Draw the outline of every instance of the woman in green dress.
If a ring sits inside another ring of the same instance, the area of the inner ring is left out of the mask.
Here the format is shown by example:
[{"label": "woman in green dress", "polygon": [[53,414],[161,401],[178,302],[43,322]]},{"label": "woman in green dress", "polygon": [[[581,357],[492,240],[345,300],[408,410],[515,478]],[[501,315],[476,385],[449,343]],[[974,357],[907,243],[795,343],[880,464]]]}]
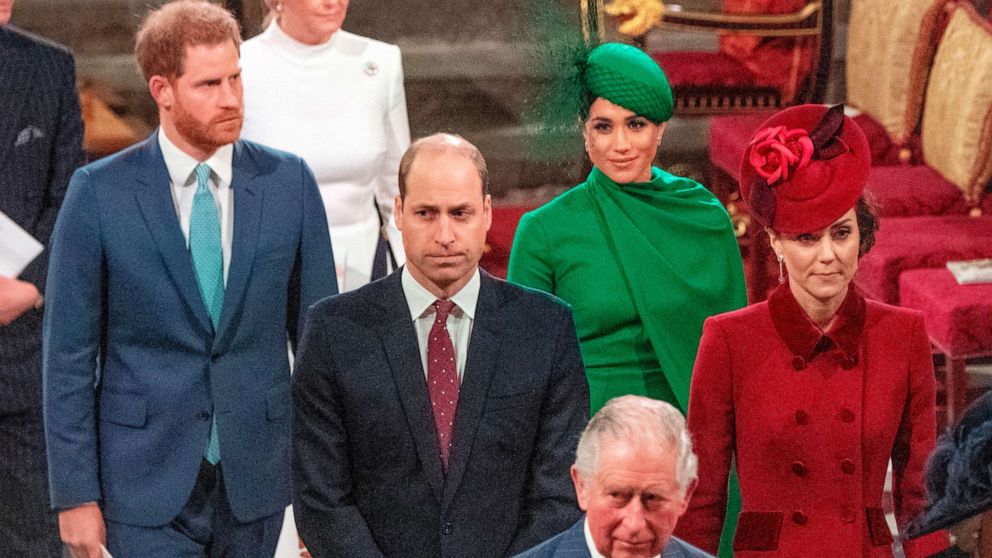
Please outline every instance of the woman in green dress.
[{"label": "woman in green dress", "polygon": [[692,367],[705,318],[745,306],[746,299],[740,255],[728,214],[715,196],[698,183],[651,166],[673,109],[672,94],[664,73],[650,57],[634,46],[607,42],[589,51],[576,80],[584,98],[582,119],[586,151],[594,166],[586,181],[521,218],[509,261],[508,280],[555,294],[572,306],[590,387],[592,414],[613,397],[631,393],[666,400],[686,412]]},{"label": "woman in green dress", "polygon": [[[705,318],[745,306],[746,300],[742,263],[729,215],[714,195],[696,181],[669,173],[652,165],[673,108],[673,96],[665,74],[655,62],[641,50],[626,44],[604,43],[582,55],[576,76],[562,79],[578,101],[576,118],[582,120],[586,151],[594,167],[585,181],[523,217],[517,229],[509,261],[508,280],[556,295],[571,304],[589,384],[592,414],[613,397],[634,393],[666,401],[686,412],[692,370]],[[731,476],[727,522],[722,539],[720,556],[731,556],[734,524],[740,504],[735,476]]]}]

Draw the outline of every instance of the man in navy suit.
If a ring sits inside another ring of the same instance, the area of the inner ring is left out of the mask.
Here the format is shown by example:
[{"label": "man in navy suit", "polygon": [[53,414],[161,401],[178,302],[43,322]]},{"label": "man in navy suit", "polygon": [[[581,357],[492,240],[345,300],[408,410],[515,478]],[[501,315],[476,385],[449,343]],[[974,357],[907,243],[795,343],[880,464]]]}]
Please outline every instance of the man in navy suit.
[{"label": "man in navy suit", "polygon": [[103,542],[116,558],[198,556],[272,557],[290,493],[290,386],[287,339],[294,340],[307,306],[336,292],[334,267],[320,195],[311,172],[299,157],[238,140],[242,121],[238,26],[229,13],[211,3],[181,0],[149,13],[137,34],[135,52],[159,111],[161,128],[141,144],[75,172],[53,234],[44,336],[44,403],[53,507],[59,509],[61,535],[76,557],[98,557]]},{"label": "man in navy suit", "polygon": [[600,409],[588,424],[579,441],[571,474],[580,507],[587,515],[568,530],[521,554],[517,558],[711,558],[704,552],[672,536],[676,523],[686,510],[697,480],[697,462],[682,414],[667,402],[630,395],[613,399]]},{"label": "man in navy suit", "polygon": [[476,147],[457,136],[440,134],[416,141],[401,160],[395,214],[408,260],[402,270],[360,289],[323,301],[310,309],[294,382],[294,508],[298,530],[314,557],[494,557],[513,554],[565,528],[580,515],[566,473],[578,435],[588,416],[589,398],[571,311],[557,298],[492,278],[478,267],[492,215],[485,162]]},{"label": "man in navy suit", "polygon": [[[8,25],[14,0],[0,0],[0,210],[43,244],[47,244],[71,174],[83,162],[82,129],[73,57],[65,48]],[[17,277],[0,277],[0,556],[62,556],[56,517],[49,509],[42,416],[41,361],[43,293],[45,286],[48,257],[46,250]]]}]

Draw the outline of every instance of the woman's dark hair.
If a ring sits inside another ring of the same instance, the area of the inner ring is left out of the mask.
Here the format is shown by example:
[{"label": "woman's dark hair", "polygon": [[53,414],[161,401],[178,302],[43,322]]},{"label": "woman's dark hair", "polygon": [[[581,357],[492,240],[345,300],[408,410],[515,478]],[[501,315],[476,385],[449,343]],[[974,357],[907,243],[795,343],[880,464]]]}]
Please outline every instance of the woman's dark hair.
[{"label": "woman's dark hair", "polygon": [[867,254],[874,245],[876,240],[876,233],[879,229],[879,220],[873,198],[869,193],[865,192],[856,202],[855,207],[856,219],[860,237],[859,257]]}]

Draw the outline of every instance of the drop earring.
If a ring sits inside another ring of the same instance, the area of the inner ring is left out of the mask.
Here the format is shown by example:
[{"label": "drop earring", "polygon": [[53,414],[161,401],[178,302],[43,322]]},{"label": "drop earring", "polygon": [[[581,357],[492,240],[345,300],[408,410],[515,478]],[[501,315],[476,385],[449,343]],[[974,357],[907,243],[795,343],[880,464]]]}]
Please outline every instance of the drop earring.
[{"label": "drop earring", "polygon": [[783,259],[784,259],[782,255],[777,255],[777,259],[779,268],[778,283],[782,285],[785,281],[783,270]]}]

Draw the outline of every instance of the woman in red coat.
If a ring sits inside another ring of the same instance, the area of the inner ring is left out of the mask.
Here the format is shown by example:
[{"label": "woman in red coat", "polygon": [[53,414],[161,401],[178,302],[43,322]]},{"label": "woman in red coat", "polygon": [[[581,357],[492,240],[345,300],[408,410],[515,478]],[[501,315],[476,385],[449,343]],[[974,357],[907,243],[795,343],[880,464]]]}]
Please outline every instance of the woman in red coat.
[{"label": "woman in red coat", "polygon": [[[893,464],[893,502],[899,525],[915,516],[923,507],[922,470],[935,441],[935,386],[930,349],[921,314],[864,299],[851,284],[861,255],[871,248],[878,222],[862,196],[871,158],[865,135],[838,107],[803,105],[778,112],[759,129],[743,156],[740,186],[756,220],[767,228],[773,249],[789,275],[767,301],[706,320],[692,378],[688,422],[699,457],[699,484],[676,534],[710,553],[716,550],[725,514],[728,472],[736,459],[743,503],[734,544],[735,557],[892,557],[892,539],[883,509],[883,487],[890,458]],[[907,558],[927,556],[946,547],[946,535],[938,534],[905,544]]]}]

